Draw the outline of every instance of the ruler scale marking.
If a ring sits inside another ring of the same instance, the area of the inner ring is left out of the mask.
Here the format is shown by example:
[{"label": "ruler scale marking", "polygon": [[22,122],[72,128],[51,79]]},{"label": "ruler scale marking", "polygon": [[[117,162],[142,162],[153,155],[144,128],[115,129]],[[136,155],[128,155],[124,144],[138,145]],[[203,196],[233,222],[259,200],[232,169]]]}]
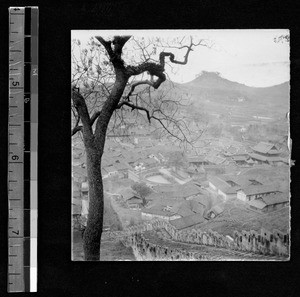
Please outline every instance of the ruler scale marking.
[{"label": "ruler scale marking", "polygon": [[37,292],[37,286],[37,131],[38,79],[37,75],[38,63],[38,7],[10,7],[9,12],[9,121],[8,127],[9,131],[8,176],[8,191],[9,207],[8,230],[8,292]]}]

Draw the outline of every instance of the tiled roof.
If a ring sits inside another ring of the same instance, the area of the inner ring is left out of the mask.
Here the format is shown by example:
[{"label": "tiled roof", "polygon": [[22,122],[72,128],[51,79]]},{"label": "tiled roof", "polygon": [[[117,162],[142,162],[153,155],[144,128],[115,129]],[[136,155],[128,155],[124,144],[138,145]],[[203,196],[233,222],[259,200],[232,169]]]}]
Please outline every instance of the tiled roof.
[{"label": "tiled roof", "polygon": [[190,200],[191,209],[194,213],[203,214],[205,206],[201,203],[197,202],[199,201],[194,200]]},{"label": "tiled roof", "polygon": [[236,155],[231,157],[233,158],[232,159],[235,161],[246,161],[248,158],[246,156],[242,156]]},{"label": "tiled roof", "polygon": [[237,153],[238,149],[238,148],[231,146],[225,150],[227,151],[225,152],[232,154],[233,154]]},{"label": "tiled roof", "polygon": [[275,204],[284,203],[289,201],[288,194],[286,193],[276,193],[278,194],[273,194],[262,198],[266,205],[271,205]]},{"label": "tiled roof", "polygon": [[179,202],[183,202],[185,200],[182,198],[163,198],[163,197],[155,201],[154,202],[155,205],[168,206],[172,207]]},{"label": "tiled roof", "polygon": [[199,195],[199,196],[192,198],[192,201],[195,201],[203,205],[203,207],[207,208],[206,207],[210,204],[210,198],[207,196],[203,195]]},{"label": "tiled roof", "polygon": [[144,208],[140,211],[143,213],[157,215],[170,217],[176,215],[175,213],[168,211],[163,211],[163,206],[159,205],[156,205],[150,208]]},{"label": "tiled roof", "polygon": [[230,185],[224,180],[220,177],[218,176],[210,176],[208,179],[209,182],[213,184],[216,188],[221,190],[223,192],[227,191],[230,187]]},{"label": "tiled roof", "polygon": [[132,189],[126,188],[128,189],[122,189],[124,190],[120,191],[120,195],[122,195],[125,200],[127,200],[135,197],[139,198],[140,197],[136,197],[138,196],[134,194]]},{"label": "tiled roof", "polygon": [[[278,151],[274,144],[271,143],[261,142],[259,143],[255,146],[252,149],[257,152],[263,153],[278,153]],[[272,149],[272,152],[271,151]]]},{"label": "tiled roof", "polygon": [[268,158],[265,156],[260,155],[256,153],[249,153],[249,156],[253,159],[261,161],[265,161],[263,162],[267,161]]},{"label": "tiled roof", "polygon": [[201,193],[201,190],[196,185],[192,184],[187,184],[189,185],[160,185],[154,188],[157,192],[163,193],[171,196],[172,197],[177,197],[186,198]]},{"label": "tiled roof", "polygon": [[194,226],[195,225],[203,222],[206,220],[199,214],[196,214],[192,215],[170,221],[170,224],[174,226],[177,230],[179,230]]},{"label": "tiled roof", "polygon": [[223,158],[219,156],[207,156],[206,159],[208,161],[211,163],[218,165],[221,164],[226,161],[226,158]]},{"label": "tiled roof", "polygon": [[262,202],[264,201],[259,200],[255,199],[257,200],[252,200],[248,202],[249,205],[254,207],[258,209],[262,209],[266,207],[266,203]]},{"label": "tiled roof", "polygon": [[177,203],[172,207],[172,212],[176,213],[182,216],[183,217],[191,215],[196,213],[203,214],[204,210],[204,206],[197,201],[195,200],[187,200],[189,201],[184,200]]},{"label": "tiled roof", "polygon": [[128,199],[127,198],[127,203],[130,204],[143,204],[143,200],[140,198],[135,196],[133,197],[132,197]]},{"label": "tiled roof", "polygon": [[278,191],[276,186],[274,185],[266,185],[256,186],[252,185],[254,186],[249,186],[242,189],[243,192],[247,195],[265,194],[266,193],[276,192]]},{"label": "tiled roof", "polygon": [[143,163],[147,165],[152,165],[157,163],[157,161],[153,158],[145,158],[144,160],[143,158]]}]

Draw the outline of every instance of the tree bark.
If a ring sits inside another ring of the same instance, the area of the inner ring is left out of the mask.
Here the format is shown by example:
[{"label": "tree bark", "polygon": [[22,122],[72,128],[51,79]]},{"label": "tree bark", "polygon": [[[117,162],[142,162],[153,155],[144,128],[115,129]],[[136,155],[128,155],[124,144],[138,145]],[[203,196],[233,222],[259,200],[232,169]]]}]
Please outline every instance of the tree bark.
[{"label": "tree bark", "polygon": [[118,73],[111,94],[105,103],[104,107],[98,117],[94,134],[91,136],[87,133],[90,131],[83,128],[84,142],[87,158],[87,170],[89,185],[89,210],[87,224],[83,237],[84,255],[85,261],[100,261],[100,251],[101,237],[103,229],[104,197],[102,176],[101,169],[101,161],[104,149],[106,133],[109,121],[120,100],[125,88],[128,78],[120,73]]},{"label": "tree bark", "polygon": [[86,145],[87,163],[87,170],[89,185],[89,211],[86,229],[85,230],[83,239],[84,247],[84,256],[86,261],[98,261],[100,258],[100,244],[103,226],[103,219],[104,201],[103,186],[101,170],[101,157],[96,147],[90,144]]}]

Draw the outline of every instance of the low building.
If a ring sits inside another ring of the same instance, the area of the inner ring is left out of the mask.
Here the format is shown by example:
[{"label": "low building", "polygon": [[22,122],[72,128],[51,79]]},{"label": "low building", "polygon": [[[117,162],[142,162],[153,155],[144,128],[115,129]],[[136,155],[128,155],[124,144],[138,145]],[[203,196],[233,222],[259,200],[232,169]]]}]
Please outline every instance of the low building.
[{"label": "low building", "polygon": [[237,190],[240,189],[240,185],[233,183],[231,183],[223,178],[222,177],[224,176],[211,176],[208,178],[209,186],[212,190],[213,190],[219,195],[221,196],[226,200],[233,198],[236,198],[237,194]]},{"label": "low building", "polygon": [[193,214],[193,215],[187,216],[185,217],[172,220],[171,219],[169,223],[177,230],[181,230],[192,227],[198,224],[200,224],[206,221],[201,214]]},{"label": "low building", "polygon": [[118,170],[113,166],[109,166],[104,168],[107,173],[108,178],[109,177],[116,176],[118,175]]},{"label": "low building", "polygon": [[252,200],[248,202],[248,204],[250,208],[251,209],[256,211],[260,211],[263,212],[266,208],[266,203],[259,199],[255,199],[257,200]]},{"label": "low building", "polygon": [[241,155],[236,155],[231,157],[234,162],[238,165],[242,166],[243,165],[249,165],[248,160],[249,160],[249,156]]},{"label": "low building", "polygon": [[205,208],[202,204],[194,200],[190,200],[188,201],[184,200],[184,201],[176,203],[171,209],[171,211],[177,214],[181,217],[184,217],[196,214],[203,216],[203,215]]},{"label": "low building", "polygon": [[189,156],[187,159],[187,161],[190,167],[191,165],[193,166],[200,167],[202,165],[208,165],[209,163],[205,158],[204,156]]},{"label": "low building", "polygon": [[132,209],[141,209],[143,205],[143,199],[134,193],[132,189],[128,188],[126,189],[125,189],[120,192],[120,196],[121,196],[124,202],[126,202],[127,206]]},{"label": "low building", "polygon": [[205,216],[206,219],[212,219],[218,216],[222,213],[223,213],[224,209],[224,207],[220,205],[216,205],[214,206],[209,210],[207,212]]},{"label": "low building", "polygon": [[261,199],[257,199],[249,201],[248,203],[251,209],[262,212],[270,212],[284,207],[289,205],[289,201],[288,194],[281,193],[277,193],[269,196],[267,196]]},{"label": "low building", "polygon": [[204,209],[208,209],[210,206],[212,202],[210,197],[206,195],[199,195],[196,197],[192,198],[191,202],[192,201],[195,201],[201,204],[202,204],[202,205]]},{"label": "low building", "polygon": [[288,193],[278,193],[263,197],[262,200],[266,205],[266,207],[265,208],[267,212],[271,211],[276,210],[289,205],[289,198]]},{"label": "low building", "polygon": [[237,191],[237,198],[245,202],[265,197],[272,194],[279,193],[281,193],[280,192],[275,185],[263,185],[253,186],[253,185],[241,189]]},{"label": "low building", "polygon": [[142,208],[141,213],[142,219],[147,220],[151,220],[156,218],[163,219],[167,221],[175,220],[181,217],[177,214],[171,211],[167,210],[167,209],[164,205],[156,204],[156,205],[150,208]]},{"label": "low building", "polygon": [[272,165],[277,165],[283,162],[282,161],[280,154],[281,153],[275,145],[271,143],[261,142],[253,147],[252,148],[253,152],[249,154],[250,158],[255,162],[260,164],[264,163]]},{"label": "low building", "polygon": [[220,156],[214,155],[208,155],[207,157],[206,155],[206,160],[209,164],[216,165],[220,165],[224,163],[225,163],[226,160],[227,159]]},{"label": "low building", "polygon": [[192,183],[186,183],[188,184],[180,185],[163,185],[155,186],[154,189],[157,192],[163,194],[162,197],[164,197],[183,198],[188,200],[202,194],[201,190],[199,187]]}]

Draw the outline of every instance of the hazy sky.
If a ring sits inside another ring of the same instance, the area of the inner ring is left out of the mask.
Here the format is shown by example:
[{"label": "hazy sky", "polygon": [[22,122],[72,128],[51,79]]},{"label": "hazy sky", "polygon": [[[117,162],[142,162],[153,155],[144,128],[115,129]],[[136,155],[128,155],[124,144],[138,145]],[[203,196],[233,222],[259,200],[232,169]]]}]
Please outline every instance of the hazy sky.
[{"label": "hazy sky", "polygon": [[222,76],[230,80],[245,84],[249,86],[264,87],[282,83],[290,79],[289,43],[275,43],[274,38],[283,34],[289,34],[288,30],[277,29],[267,30],[257,29],[255,30],[77,30],[72,31],[71,38],[81,39],[82,46],[88,41],[90,37],[100,35],[104,37],[110,35],[119,35],[124,34],[142,37],[172,37],[193,35],[201,39],[208,39],[215,44],[213,48],[197,47],[190,55],[188,64],[183,66],[179,66],[177,74],[168,73],[171,79],[176,82],[183,83],[193,80],[201,71],[216,71],[220,72]]}]

